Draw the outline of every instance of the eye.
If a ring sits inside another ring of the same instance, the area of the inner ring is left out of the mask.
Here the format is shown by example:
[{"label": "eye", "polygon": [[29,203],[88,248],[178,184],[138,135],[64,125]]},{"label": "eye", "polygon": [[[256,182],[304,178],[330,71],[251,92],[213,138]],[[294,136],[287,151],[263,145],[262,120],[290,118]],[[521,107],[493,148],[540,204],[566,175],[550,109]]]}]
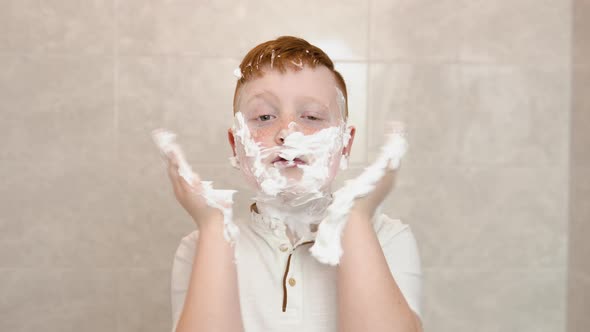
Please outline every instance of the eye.
[{"label": "eye", "polygon": [[318,121],[322,119],[318,117],[313,115],[306,115],[302,117],[306,118],[305,119],[313,121]]},{"label": "eye", "polygon": [[260,121],[268,121],[272,119],[272,115],[265,114],[267,115],[261,115],[256,118]]}]

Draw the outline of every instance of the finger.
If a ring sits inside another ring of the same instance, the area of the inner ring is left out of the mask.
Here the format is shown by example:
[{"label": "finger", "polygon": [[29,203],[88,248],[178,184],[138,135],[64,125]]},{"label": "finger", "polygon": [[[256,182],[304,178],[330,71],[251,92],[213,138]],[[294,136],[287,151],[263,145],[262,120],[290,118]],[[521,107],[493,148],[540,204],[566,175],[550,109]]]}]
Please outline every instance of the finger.
[{"label": "finger", "polygon": [[183,190],[181,186],[176,179],[174,174],[170,174],[169,172],[169,175],[171,183],[172,191],[177,199],[180,200],[181,200],[184,195]]},{"label": "finger", "polygon": [[170,163],[167,169],[168,176],[171,182],[173,189],[176,191],[181,188],[179,179],[180,177],[178,174],[178,168],[171,164]]},{"label": "finger", "polygon": [[178,160],[177,156],[172,149],[166,153],[166,156],[170,165],[175,166],[177,169],[178,167]]},{"label": "finger", "polygon": [[191,184],[187,183],[187,180],[181,175],[179,171],[179,167],[176,163],[172,162],[169,165],[168,170],[168,174],[171,181],[175,187],[176,188],[180,190],[180,189],[184,191],[192,191],[191,186]]},{"label": "finger", "polygon": [[174,172],[174,177],[176,184],[176,186],[180,189],[185,193],[190,194],[202,194],[202,183],[197,173],[183,174],[179,167],[174,167],[173,165],[172,172]]},{"label": "finger", "polygon": [[193,179],[192,183],[190,185],[192,189],[192,191],[196,194],[202,194],[203,192],[203,188],[200,177],[199,176],[197,173],[193,173],[194,178]]},{"label": "finger", "polygon": [[393,170],[386,170],[382,177],[375,183],[375,187],[369,195],[373,195],[377,197],[383,197],[387,195],[392,189],[394,185],[396,172]]},{"label": "finger", "polygon": [[385,172],[385,173],[382,180],[383,181],[386,183],[394,183],[396,178],[397,172],[396,170],[391,170],[387,169]]}]

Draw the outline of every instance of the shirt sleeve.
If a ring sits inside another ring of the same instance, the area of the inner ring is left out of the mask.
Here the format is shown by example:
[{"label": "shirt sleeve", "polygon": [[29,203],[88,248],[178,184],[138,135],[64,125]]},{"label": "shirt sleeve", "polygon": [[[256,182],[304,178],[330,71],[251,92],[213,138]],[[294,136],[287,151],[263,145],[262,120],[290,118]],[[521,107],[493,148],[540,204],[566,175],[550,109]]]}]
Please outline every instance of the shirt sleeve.
[{"label": "shirt sleeve", "polygon": [[382,213],[373,224],[390,270],[397,284],[411,309],[421,318],[421,299],[422,277],[421,264],[417,244],[414,236],[409,226],[396,219],[392,219]]},{"label": "shirt sleeve", "polygon": [[171,279],[171,297],[172,319],[172,332],[175,331],[182,311],[190,280],[195,253],[198,236],[198,231],[194,231],[182,239],[178,247],[174,258]]}]

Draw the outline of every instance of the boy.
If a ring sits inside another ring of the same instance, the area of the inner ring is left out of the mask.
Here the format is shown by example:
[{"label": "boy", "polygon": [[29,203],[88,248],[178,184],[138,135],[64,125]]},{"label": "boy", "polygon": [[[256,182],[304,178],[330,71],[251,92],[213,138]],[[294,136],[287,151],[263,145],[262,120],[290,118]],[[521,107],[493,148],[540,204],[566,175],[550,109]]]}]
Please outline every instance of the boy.
[{"label": "boy", "polygon": [[332,191],[331,184],[339,168],[344,168],[354,140],[355,128],[345,126],[348,113],[346,85],[330,59],[322,50],[299,38],[282,37],[256,46],[247,54],[236,73],[238,78],[234,99],[235,125],[227,132],[233,153],[233,162],[257,191],[249,216],[239,215],[233,220],[231,208],[231,193],[214,190],[191,173],[176,150],[169,153],[169,174],[177,199],[196,222],[198,229],[183,239],[176,253],[172,278],[173,331],[421,331],[419,315],[420,267],[415,241],[409,227],[375,211],[393,186],[394,169],[398,167],[405,141],[396,136],[379,160],[357,179],[338,191]]}]

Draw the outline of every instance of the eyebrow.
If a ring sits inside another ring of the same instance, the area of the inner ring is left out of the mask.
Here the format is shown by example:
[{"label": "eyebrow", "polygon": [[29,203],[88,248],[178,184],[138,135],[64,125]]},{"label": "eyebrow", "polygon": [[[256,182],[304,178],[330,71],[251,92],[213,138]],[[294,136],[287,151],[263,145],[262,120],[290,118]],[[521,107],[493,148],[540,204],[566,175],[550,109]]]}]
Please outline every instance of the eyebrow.
[{"label": "eyebrow", "polygon": [[248,98],[245,102],[247,104],[251,103],[254,100],[258,99],[262,99],[266,101],[268,101],[268,99],[271,99],[276,102],[279,98],[273,93],[267,90],[260,92]]},{"label": "eyebrow", "polygon": [[[268,101],[277,102],[279,101],[279,97],[272,92],[267,90],[265,90],[255,94],[251,96],[245,101],[245,106],[256,100],[261,99],[268,102]],[[330,103],[326,104],[320,100],[314,97],[310,96],[299,96],[294,99],[297,104],[308,104],[313,103],[319,105],[323,109],[330,110]]]},{"label": "eyebrow", "polygon": [[325,109],[329,109],[329,104],[326,104],[316,98],[309,96],[305,96],[303,97],[297,98],[296,101],[298,104],[302,104],[306,105],[311,104],[316,104],[322,108]]}]

